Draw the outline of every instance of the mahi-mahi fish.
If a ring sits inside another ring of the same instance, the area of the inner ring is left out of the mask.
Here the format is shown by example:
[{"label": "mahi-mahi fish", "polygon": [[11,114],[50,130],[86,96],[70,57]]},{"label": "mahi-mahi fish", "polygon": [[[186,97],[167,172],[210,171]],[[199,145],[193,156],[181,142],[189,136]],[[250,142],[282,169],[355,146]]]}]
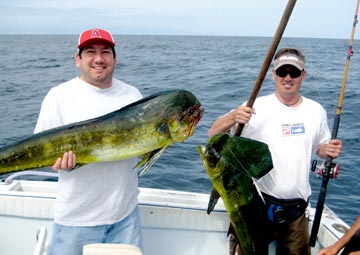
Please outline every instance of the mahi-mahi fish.
[{"label": "mahi-mahi fish", "polygon": [[62,156],[64,152],[72,150],[76,155],[76,159],[79,166],[93,162],[97,162],[121,160],[137,156],[142,158],[135,168],[143,167],[140,176],[148,169],[171,144],[185,141],[194,131],[204,112],[198,99],[191,92],[184,90],[167,90],[142,99],[125,107],[100,117],[47,130],[30,136],[13,144],[0,148],[0,174],[51,166],[57,158]]},{"label": "mahi-mahi fish", "polygon": [[[206,146],[196,146],[205,169],[213,185],[213,191],[210,200],[218,198],[214,197],[214,193],[218,193],[223,201],[230,219],[231,226],[234,230],[239,243],[241,254],[246,255],[262,254],[263,242],[261,233],[264,226],[260,226],[257,217],[257,211],[263,204],[254,180],[260,178],[269,172],[273,167],[271,155],[267,145],[261,142],[246,138],[232,136],[226,133],[220,133],[210,138]],[[214,206],[215,201],[210,201],[208,206]]]}]

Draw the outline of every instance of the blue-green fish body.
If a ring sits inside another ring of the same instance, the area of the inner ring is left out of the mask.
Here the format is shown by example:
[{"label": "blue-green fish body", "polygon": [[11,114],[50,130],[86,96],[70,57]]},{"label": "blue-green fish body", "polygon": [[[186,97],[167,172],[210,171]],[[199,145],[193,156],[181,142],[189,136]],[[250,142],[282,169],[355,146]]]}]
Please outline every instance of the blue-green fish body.
[{"label": "blue-green fish body", "polygon": [[0,148],[0,174],[43,167],[52,165],[58,157],[62,156],[64,152],[72,150],[76,155],[77,163],[81,165],[94,162],[121,160],[133,157],[143,156],[143,160],[137,166],[143,165],[146,171],[165,149],[173,143],[182,142],[192,135],[196,126],[200,120],[204,111],[198,99],[191,93],[185,90],[170,90],[147,97],[118,110],[97,118],[52,129],[36,134],[10,145]]},{"label": "blue-green fish body", "polygon": [[257,179],[263,176],[273,168],[271,155],[266,144],[253,140],[241,137],[234,137],[224,133],[221,133],[210,138],[206,146],[198,146],[197,148],[203,163],[205,169],[211,180],[214,190],[219,194],[223,201],[230,218],[231,224],[235,232],[240,245],[241,250],[243,255],[259,254],[257,244],[257,231],[253,228],[256,224],[256,219],[252,219],[253,210],[255,204],[262,203],[257,189],[254,183],[254,178]]}]

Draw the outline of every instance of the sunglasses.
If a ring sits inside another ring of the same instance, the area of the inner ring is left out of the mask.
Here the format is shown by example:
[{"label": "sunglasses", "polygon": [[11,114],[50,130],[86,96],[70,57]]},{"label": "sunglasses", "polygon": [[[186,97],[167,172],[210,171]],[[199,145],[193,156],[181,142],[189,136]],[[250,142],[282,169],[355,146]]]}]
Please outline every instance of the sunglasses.
[{"label": "sunglasses", "polygon": [[302,73],[303,72],[296,68],[287,69],[285,68],[281,68],[281,67],[279,68],[275,71],[276,75],[282,78],[286,77],[289,74],[291,78],[296,78],[300,77],[300,76]]}]

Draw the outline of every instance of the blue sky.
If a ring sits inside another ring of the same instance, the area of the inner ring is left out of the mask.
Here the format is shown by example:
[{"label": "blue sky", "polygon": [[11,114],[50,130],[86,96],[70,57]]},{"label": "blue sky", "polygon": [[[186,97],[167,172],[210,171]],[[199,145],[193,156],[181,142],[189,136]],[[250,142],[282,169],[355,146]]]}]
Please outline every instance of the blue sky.
[{"label": "blue sky", "polygon": [[[107,29],[114,34],[147,34],[190,35],[222,35],[245,36],[273,36],[278,25],[283,12],[288,1],[284,0],[151,0],[62,0],[13,0],[9,1],[1,0],[0,5],[0,34],[77,34],[89,28],[98,27]],[[288,37],[341,38],[346,39],[350,38],[357,0],[297,0],[295,7],[283,36]],[[360,30],[354,33],[356,39],[360,38]]]}]

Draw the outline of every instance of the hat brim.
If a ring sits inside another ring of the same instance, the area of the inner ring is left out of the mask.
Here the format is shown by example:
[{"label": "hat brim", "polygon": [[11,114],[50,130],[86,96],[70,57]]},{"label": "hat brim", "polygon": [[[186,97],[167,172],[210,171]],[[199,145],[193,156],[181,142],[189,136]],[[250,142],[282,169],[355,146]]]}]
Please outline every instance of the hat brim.
[{"label": "hat brim", "polygon": [[299,70],[302,71],[304,70],[304,66],[300,64],[298,63],[300,62],[293,60],[289,60],[290,59],[286,60],[280,61],[274,66],[274,70],[276,70],[281,67],[285,65],[290,65],[295,67]]},{"label": "hat brim", "polygon": [[112,47],[115,47],[115,44],[111,41],[107,40],[103,38],[93,38],[88,40],[87,40],[82,43],[78,45],[78,49],[80,49],[91,43],[99,42],[107,44]]}]

